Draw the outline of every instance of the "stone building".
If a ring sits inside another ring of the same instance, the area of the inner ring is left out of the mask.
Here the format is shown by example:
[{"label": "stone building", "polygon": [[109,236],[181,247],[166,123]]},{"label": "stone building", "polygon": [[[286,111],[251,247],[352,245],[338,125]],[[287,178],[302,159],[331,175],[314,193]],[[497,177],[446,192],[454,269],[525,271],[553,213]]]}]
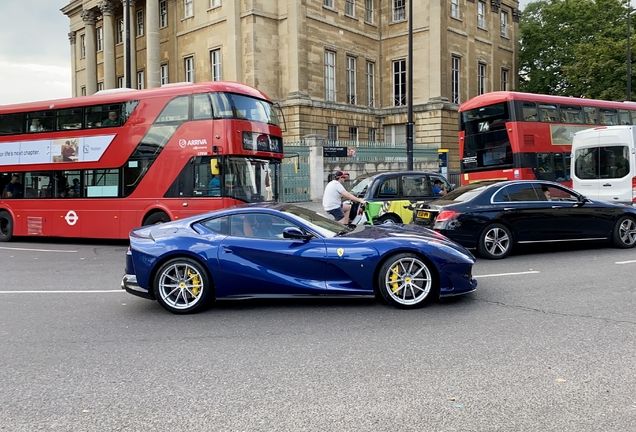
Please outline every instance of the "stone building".
[{"label": "stone building", "polygon": [[[408,0],[128,0],[130,21],[130,82],[135,88],[153,87],[172,82],[222,80],[240,81],[259,88],[283,106],[287,127],[286,140],[298,140],[309,134],[321,134],[332,140],[406,142],[409,9]],[[450,150],[449,169],[459,171],[457,153],[457,104],[484,92],[515,89],[517,85],[518,30],[519,4],[514,0],[413,0],[413,106],[416,144],[429,144]],[[74,96],[93,93],[98,90],[125,86],[125,0],[72,0],[61,11],[69,17]]]}]

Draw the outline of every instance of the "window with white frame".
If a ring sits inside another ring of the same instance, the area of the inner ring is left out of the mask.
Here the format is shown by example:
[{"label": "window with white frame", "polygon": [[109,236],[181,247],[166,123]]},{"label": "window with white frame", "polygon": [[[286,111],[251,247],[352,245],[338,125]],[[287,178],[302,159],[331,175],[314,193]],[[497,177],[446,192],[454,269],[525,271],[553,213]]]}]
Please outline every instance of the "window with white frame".
[{"label": "window with white frame", "polygon": [[402,59],[393,62],[393,94],[394,106],[402,106],[406,104],[406,60]]},{"label": "window with white frame", "polygon": [[161,0],[159,3],[159,23],[160,27],[165,27],[168,25],[167,4],[166,0]]},{"label": "window with white frame", "polygon": [[369,128],[368,131],[368,141],[371,142],[376,142],[377,138],[376,136],[377,134],[377,130],[374,128]]},{"label": "window with white frame", "polygon": [[398,144],[406,143],[406,124],[395,124],[393,125],[388,125],[384,126],[384,141],[386,142]]},{"label": "window with white frame", "polygon": [[140,36],[144,34],[144,23],[143,10],[139,9],[136,13],[136,25],[137,35]]},{"label": "window with white frame", "polygon": [[84,34],[80,36],[80,58],[85,58],[86,54],[86,43],[85,36]]},{"label": "window with white frame", "polygon": [[195,83],[194,78],[195,80],[194,73],[194,60],[193,56],[188,56],[190,57],[185,57],[184,60],[185,82]]},{"label": "window with white frame", "polygon": [[374,107],[375,103],[375,98],[374,100],[375,92],[375,63],[371,62],[367,62],[366,67],[366,76],[367,102],[367,106]]},{"label": "window with white frame", "polygon": [[96,36],[97,48],[97,52],[103,51],[103,27],[98,27],[96,30]]},{"label": "window with white frame", "polygon": [[355,0],[345,0],[345,13],[346,15],[354,17],[355,15]]},{"label": "window with white frame", "polygon": [[358,140],[358,127],[349,127],[349,141],[353,142],[357,142]]},{"label": "window with white frame", "polygon": [[323,0],[323,6],[334,9],[334,0]]},{"label": "window with white frame", "polygon": [[403,21],[406,19],[405,12],[405,1],[407,0],[392,0],[392,21],[394,22]]},{"label": "window with white frame", "polygon": [[119,19],[117,22],[117,26],[116,41],[118,43],[122,43],[124,39],[124,23],[123,19]]},{"label": "window with white frame", "polygon": [[508,76],[509,72],[508,69],[502,68],[501,73],[501,91],[507,91],[508,89]]},{"label": "window with white frame", "polygon": [[508,13],[505,11],[501,11],[500,20],[501,18],[501,24],[500,22],[501,27],[500,31],[502,37],[508,37]]},{"label": "window with white frame", "polygon": [[210,51],[210,58],[212,77],[211,76],[212,81],[222,81],[221,53],[221,49],[217,49]]},{"label": "window with white frame", "polygon": [[124,88],[125,84],[124,83],[124,78],[123,76],[119,76],[118,78],[117,76],[117,87],[120,88]]},{"label": "window with white frame", "polygon": [[485,29],[486,28],[485,17],[485,6],[486,8],[485,2],[479,1],[478,4],[477,24],[479,28]]},{"label": "window with white frame", "polygon": [[456,56],[452,56],[451,77],[451,102],[455,104],[460,104],[460,58]]},{"label": "window with white frame", "polygon": [[347,55],[346,62],[346,83],[347,99],[347,103],[355,105],[356,103],[356,58]]},{"label": "window with white frame", "polygon": [[335,143],[338,139],[338,130],[337,125],[329,124],[328,127],[327,141],[331,144]]},{"label": "window with white frame", "polygon": [[326,101],[335,102],[336,98],[335,81],[335,62],[336,54],[331,51],[325,51],[325,97]]},{"label": "window with white frame", "polygon": [[161,85],[164,85],[169,83],[168,72],[168,65],[163,63],[160,67],[160,79]]},{"label": "window with white frame", "polygon": [[210,0],[210,8],[215,8],[221,6],[221,0]]},{"label": "window with white frame", "polygon": [[459,0],[451,0],[451,15],[453,18],[460,19],[460,7]]},{"label": "window with white frame", "polygon": [[184,0],[184,18],[188,18],[193,16],[193,0]]},{"label": "window with white frame", "polygon": [[478,95],[484,94],[486,92],[485,88],[486,74],[486,64],[482,63],[478,63]]},{"label": "window with white frame", "polygon": [[98,82],[97,86],[97,90],[100,91],[104,90],[104,83],[102,82]]},{"label": "window with white frame", "polygon": [[138,71],[137,74],[137,89],[144,89],[145,87],[145,76],[144,71]]},{"label": "window with white frame", "polygon": [[374,21],[374,3],[373,5],[374,0],[365,0],[365,22],[369,23],[373,23]]}]

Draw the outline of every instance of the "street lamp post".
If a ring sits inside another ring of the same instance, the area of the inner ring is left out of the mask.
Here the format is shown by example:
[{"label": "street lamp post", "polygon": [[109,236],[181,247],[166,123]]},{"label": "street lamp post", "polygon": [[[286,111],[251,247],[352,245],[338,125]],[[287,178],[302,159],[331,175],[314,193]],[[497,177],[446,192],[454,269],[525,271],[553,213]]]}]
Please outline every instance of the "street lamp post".
[{"label": "street lamp post", "polygon": [[130,46],[131,42],[130,37],[130,9],[129,0],[125,0],[124,10],[125,22],[125,74],[126,88],[132,88],[131,77],[131,51]]},{"label": "street lamp post", "polygon": [[414,138],[413,111],[413,6],[412,8],[413,0],[409,0],[409,11],[408,20],[409,24],[408,31],[408,72],[407,70],[408,78],[408,83],[407,96],[408,100],[407,119],[407,170],[413,170],[413,142]]}]

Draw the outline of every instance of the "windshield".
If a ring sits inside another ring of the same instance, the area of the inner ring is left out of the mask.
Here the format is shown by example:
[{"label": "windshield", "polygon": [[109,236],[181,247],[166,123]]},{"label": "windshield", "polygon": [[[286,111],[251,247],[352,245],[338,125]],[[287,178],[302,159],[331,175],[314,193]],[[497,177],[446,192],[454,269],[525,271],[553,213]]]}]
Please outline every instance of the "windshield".
[{"label": "windshield", "polygon": [[340,223],[322,216],[312,211],[293,205],[289,205],[282,209],[283,212],[294,216],[300,219],[312,229],[325,237],[330,238],[344,232],[347,233],[352,231],[350,228]]},{"label": "windshield", "polygon": [[272,104],[263,100],[236,94],[218,92],[220,93],[210,93],[213,109],[214,118],[229,119],[227,118],[246,120],[279,126],[279,121],[277,113]]},{"label": "windshield", "polygon": [[356,181],[350,191],[353,195],[360,196],[365,192],[372,179],[372,177],[365,177],[360,180],[356,179]]},{"label": "windshield", "polygon": [[488,187],[494,183],[492,182],[482,182],[478,183],[475,183],[460,187],[450,192],[439,200],[450,201],[463,202],[468,201],[472,199],[480,194]]}]

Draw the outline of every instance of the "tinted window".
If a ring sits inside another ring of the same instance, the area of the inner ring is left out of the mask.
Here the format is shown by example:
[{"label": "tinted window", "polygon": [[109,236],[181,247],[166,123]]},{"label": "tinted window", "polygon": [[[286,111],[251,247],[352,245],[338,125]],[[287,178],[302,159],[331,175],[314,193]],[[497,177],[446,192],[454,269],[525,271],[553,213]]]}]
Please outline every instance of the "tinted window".
[{"label": "tinted window", "polygon": [[55,111],[51,110],[46,111],[42,111],[38,112],[27,113],[27,132],[35,132],[50,131],[54,130],[55,120]]},{"label": "tinted window", "polygon": [[221,217],[207,220],[200,224],[210,230],[216,233],[224,235],[230,235],[230,216]]},{"label": "tinted window", "polygon": [[390,178],[383,180],[377,193],[377,197],[393,198],[397,197],[398,193],[398,178],[394,177],[395,178]]},{"label": "tinted window", "polygon": [[82,128],[83,112],[83,108],[72,108],[68,109],[58,110],[57,117],[57,130],[67,130],[80,129]]},{"label": "tinted window", "polygon": [[583,111],[581,106],[577,106],[561,105],[560,108],[561,118],[561,122],[566,123],[584,123],[584,118]]},{"label": "tinted window", "polygon": [[161,123],[162,122],[179,122],[188,120],[189,110],[189,96],[180,96],[170,101],[163,110],[155,122]]},{"label": "tinted window", "polygon": [[15,134],[22,133],[23,131],[22,127],[24,114],[20,113],[21,114],[14,114],[0,115],[0,135]]},{"label": "tinted window", "polygon": [[537,106],[535,103],[531,102],[523,102],[522,104],[522,108],[524,120],[529,121],[537,121],[538,119],[538,111]]},{"label": "tinted window", "polygon": [[207,94],[195,94],[193,98],[194,112],[193,111],[194,120],[205,119],[212,119],[212,109],[211,104],[209,98]]},{"label": "tinted window", "polygon": [[492,183],[476,183],[464,186],[463,186],[454,190],[450,192],[444,196],[443,200],[448,201],[456,201],[461,202],[468,201],[474,198],[479,195],[487,189]]},{"label": "tinted window", "polygon": [[532,184],[530,183],[524,183],[522,184],[513,184],[505,187],[503,194],[503,201],[510,202],[519,202],[538,201],[538,197]]},{"label": "tinted window", "polygon": [[432,195],[432,191],[429,186],[427,176],[418,175],[420,176],[403,176],[402,179],[403,193],[404,197],[413,197],[428,196]]}]

